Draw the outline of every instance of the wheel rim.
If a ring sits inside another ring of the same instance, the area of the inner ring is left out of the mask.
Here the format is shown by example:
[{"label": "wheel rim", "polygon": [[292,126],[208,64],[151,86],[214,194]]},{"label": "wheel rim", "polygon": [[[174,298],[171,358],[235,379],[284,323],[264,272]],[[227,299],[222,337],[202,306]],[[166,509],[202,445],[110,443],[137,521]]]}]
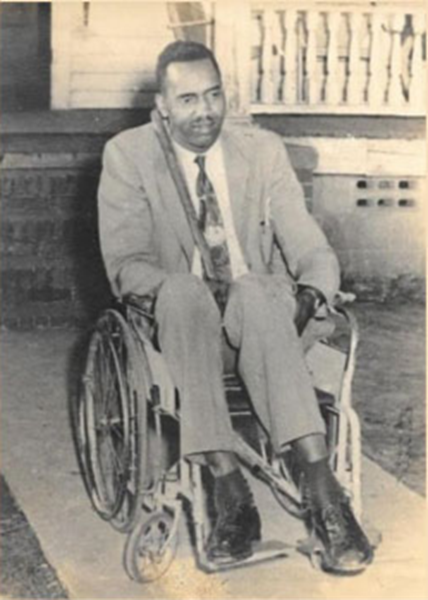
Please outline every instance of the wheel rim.
[{"label": "wheel rim", "polygon": [[118,355],[111,341],[107,336],[107,332],[102,332],[96,346],[94,358],[95,364],[93,384],[87,396],[87,413],[88,445],[94,482],[95,500],[101,512],[105,513],[105,518],[112,518],[120,509],[124,495],[129,458],[129,441],[128,408],[125,396],[127,392],[123,379]]},{"label": "wheel rim", "polygon": [[169,567],[174,558],[177,546],[177,537],[173,532],[173,519],[168,513],[164,512],[159,514],[154,515],[141,525],[139,529],[135,532],[130,540],[130,565],[128,565],[131,577],[136,580],[142,582],[148,582],[156,580],[164,574]]},{"label": "wheel rim", "polygon": [[145,426],[145,383],[138,361],[138,354],[128,325],[117,311],[106,311],[99,321],[91,340],[84,380],[84,386],[79,415],[80,452],[86,485],[93,505],[102,518],[109,520],[114,527],[124,531],[130,528],[135,517],[140,484],[141,466],[146,459],[140,429]]}]

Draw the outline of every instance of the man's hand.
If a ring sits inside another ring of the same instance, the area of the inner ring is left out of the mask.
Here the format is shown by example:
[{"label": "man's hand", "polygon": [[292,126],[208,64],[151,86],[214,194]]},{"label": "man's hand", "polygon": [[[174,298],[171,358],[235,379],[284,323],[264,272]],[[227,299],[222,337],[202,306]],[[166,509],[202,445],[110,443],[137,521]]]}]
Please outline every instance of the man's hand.
[{"label": "man's hand", "polygon": [[296,312],[294,320],[299,337],[301,336],[309,320],[314,316],[321,305],[325,303],[325,298],[321,292],[315,288],[310,286],[299,286],[296,296]]}]

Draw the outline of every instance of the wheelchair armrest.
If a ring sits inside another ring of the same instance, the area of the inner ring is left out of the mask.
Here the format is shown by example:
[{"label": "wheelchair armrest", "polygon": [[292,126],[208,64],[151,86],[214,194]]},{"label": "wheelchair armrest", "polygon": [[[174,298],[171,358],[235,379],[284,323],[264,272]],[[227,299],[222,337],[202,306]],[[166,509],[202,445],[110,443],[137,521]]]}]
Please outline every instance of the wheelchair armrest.
[{"label": "wheelchair armrest", "polygon": [[131,293],[123,296],[119,301],[125,314],[125,318],[139,341],[144,344],[153,344],[154,318],[153,310],[154,300],[153,296],[141,296]]},{"label": "wheelchair armrest", "polygon": [[152,320],[154,319],[153,312],[153,308],[154,300],[153,296],[149,295],[141,296],[131,293],[129,293],[122,297],[121,301],[125,306],[130,308],[134,310],[139,314],[144,317]]}]

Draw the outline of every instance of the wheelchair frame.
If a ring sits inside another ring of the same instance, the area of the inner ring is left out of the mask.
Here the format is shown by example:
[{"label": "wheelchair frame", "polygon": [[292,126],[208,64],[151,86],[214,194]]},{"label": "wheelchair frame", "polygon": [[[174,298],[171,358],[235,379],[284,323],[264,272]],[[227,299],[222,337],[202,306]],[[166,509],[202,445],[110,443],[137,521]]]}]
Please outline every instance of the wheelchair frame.
[{"label": "wheelchair frame", "polygon": [[[178,542],[178,531],[184,500],[191,504],[194,525],[196,558],[199,566],[209,572],[222,568],[208,560],[205,549],[209,525],[203,490],[201,466],[179,456],[167,457],[162,446],[166,422],[179,432],[179,416],[176,393],[163,358],[150,341],[151,317],[144,304],[134,297],[114,308],[105,310],[98,320],[91,338],[76,411],[76,432],[77,452],[86,489],[95,512],[119,531],[129,533],[124,554],[124,566],[130,578],[143,583],[155,580],[164,574],[174,558]],[[352,406],[352,383],[358,339],[358,329],[355,317],[343,304],[354,299],[352,295],[340,294],[339,303],[329,312],[344,319],[350,331],[348,346],[336,396],[324,403],[323,414],[327,420],[331,450],[330,461],[334,472],[350,498],[357,519],[361,520],[361,452],[359,419]],[[235,451],[241,461],[257,476],[269,485],[278,501],[290,514],[303,519],[304,511],[298,481],[284,458],[278,459],[273,456],[266,436],[259,435],[259,452],[237,433]],[[259,547],[244,564],[286,556],[288,547]],[[231,376],[225,378],[226,393],[239,390],[239,383]],[[313,543],[309,554],[315,566],[320,566],[319,548]],[[248,410],[231,412],[231,418],[252,412]]]}]

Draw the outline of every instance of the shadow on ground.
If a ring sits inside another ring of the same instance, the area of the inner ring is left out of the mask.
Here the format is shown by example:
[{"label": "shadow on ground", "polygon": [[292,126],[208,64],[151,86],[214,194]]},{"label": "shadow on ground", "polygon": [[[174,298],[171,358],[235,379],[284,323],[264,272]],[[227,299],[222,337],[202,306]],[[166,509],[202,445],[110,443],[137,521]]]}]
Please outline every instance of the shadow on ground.
[{"label": "shadow on ground", "polygon": [[66,591],[58,579],[54,570],[46,560],[37,538],[25,515],[18,506],[3,476],[1,476],[0,491],[1,518],[0,527],[1,565],[0,577],[1,591],[1,598],[68,598]]}]

